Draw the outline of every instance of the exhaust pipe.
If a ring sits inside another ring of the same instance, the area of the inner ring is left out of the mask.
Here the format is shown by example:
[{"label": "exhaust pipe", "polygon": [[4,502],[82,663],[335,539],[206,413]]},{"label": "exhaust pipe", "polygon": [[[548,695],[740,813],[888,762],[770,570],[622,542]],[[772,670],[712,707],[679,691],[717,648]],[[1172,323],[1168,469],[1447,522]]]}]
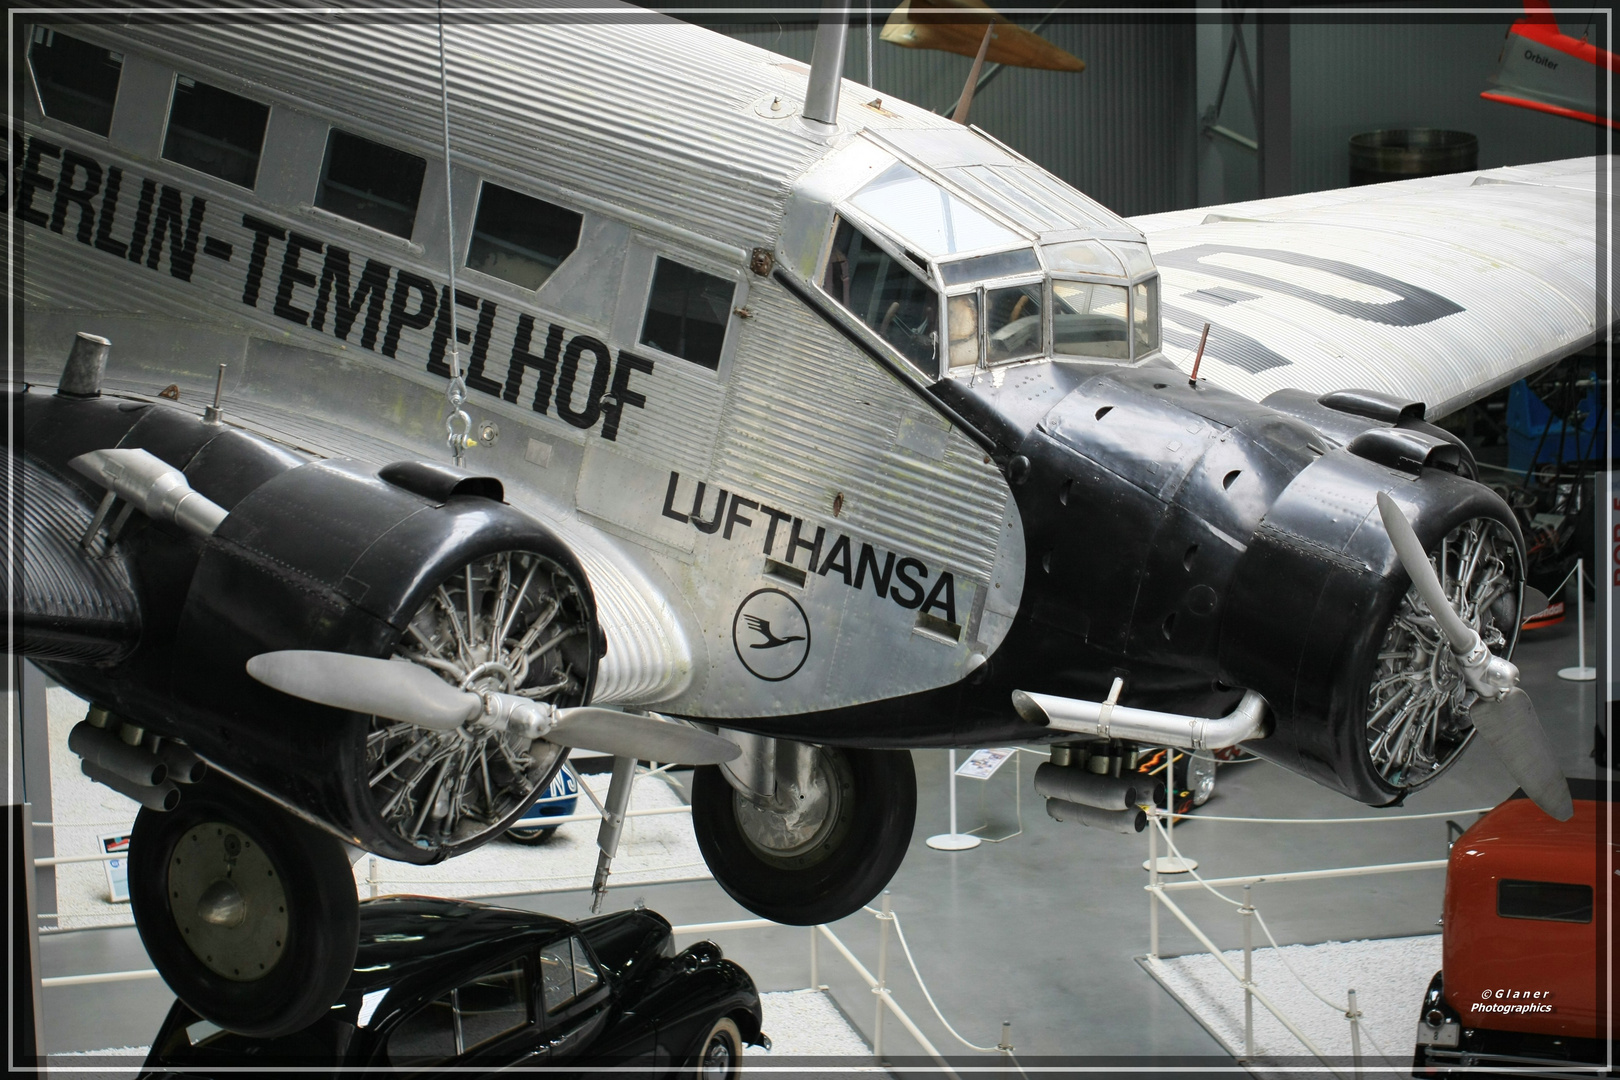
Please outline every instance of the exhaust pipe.
[{"label": "exhaust pipe", "polygon": [[206,762],[184,745],[166,740],[157,754],[158,759],[168,767],[170,779],[180,784],[194,784],[199,782],[206,776],[209,767]]},{"label": "exhaust pipe", "polygon": [[1235,708],[1223,718],[1202,718],[1115,705],[1123,682],[1117,678],[1106,702],[1095,702],[1014,690],[1011,701],[1019,715],[1030,722],[1061,730],[1113,739],[1127,739],[1152,745],[1204,750],[1225,748],[1264,736],[1263,725],[1266,702],[1257,691],[1248,690]]},{"label": "exhaust pipe", "polygon": [[141,745],[128,745],[107,729],[93,725],[88,719],[78,724],[71,730],[68,741],[69,748],[83,759],[87,765],[92,765],[101,771],[118,777],[133,785],[150,788],[163,784],[168,776],[169,766]]},{"label": "exhaust pipe", "polygon": [[110,349],[110,341],[105,338],[79,331],[75,338],[57,390],[59,396],[82,398],[95,398],[100,396],[103,378]]},{"label": "exhaust pipe", "polygon": [[100,767],[87,760],[81,760],[81,770],[85,776],[116,791],[154,811],[173,811],[180,800],[180,792],[173,783],[167,781],[154,786],[141,785]]},{"label": "exhaust pipe", "polygon": [[1038,794],[1103,810],[1116,812],[1150,802],[1157,804],[1163,802],[1163,785],[1141,776],[1112,777],[1093,774],[1076,768],[1043,763],[1036,770],[1034,786]]},{"label": "exhaust pipe", "polygon": [[1058,798],[1048,798],[1047,803],[1047,813],[1055,821],[1075,821],[1085,826],[1103,829],[1127,835],[1141,833],[1147,826],[1147,815],[1142,809],[1120,810],[1102,809]]},{"label": "exhaust pipe", "polygon": [[142,511],[149,518],[174,524],[197,536],[211,536],[227,515],[227,511],[191,488],[185,474],[147,451],[138,449],[107,449],[92,451],[74,458],[68,463],[71,467]]}]

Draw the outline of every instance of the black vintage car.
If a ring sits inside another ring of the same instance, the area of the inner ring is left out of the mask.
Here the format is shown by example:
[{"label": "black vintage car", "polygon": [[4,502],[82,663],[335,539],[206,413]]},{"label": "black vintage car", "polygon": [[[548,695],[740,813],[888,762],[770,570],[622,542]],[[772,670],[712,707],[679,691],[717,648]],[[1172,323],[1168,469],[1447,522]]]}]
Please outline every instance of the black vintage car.
[{"label": "black vintage car", "polygon": [[685,1072],[726,1078],[740,1076],[742,1044],[770,1045],[761,1030],[760,998],[751,977],[707,940],[676,953],[669,922],[651,910],[629,910],[574,923],[534,913],[446,899],[398,896],[360,904],[360,943],[352,975],[338,1003],[316,1024],[287,1036],[264,1039],[221,1030],[177,1000],[154,1041],[142,1074],[148,1077],[261,1067],[268,1073],[292,1068],[403,1069],[415,1075],[453,1074],[459,1077],[507,1068],[620,1065],[645,1075]]}]

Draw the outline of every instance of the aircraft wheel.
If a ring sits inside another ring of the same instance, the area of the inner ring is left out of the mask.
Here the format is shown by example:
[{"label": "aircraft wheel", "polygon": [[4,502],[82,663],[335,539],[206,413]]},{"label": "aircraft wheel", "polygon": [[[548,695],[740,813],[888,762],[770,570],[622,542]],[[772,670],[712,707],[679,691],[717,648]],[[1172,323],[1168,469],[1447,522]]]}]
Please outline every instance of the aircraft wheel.
[{"label": "aircraft wheel", "polygon": [[350,862],[340,841],[225,780],[188,789],[176,811],[141,810],[134,825],[130,847],[130,900],[140,936],[158,971],[177,996],[199,1015],[229,1030],[256,1037],[275,1037],[305,1028],[331,1007],[351,975],[358,939],[358,904]]},{"label": "aircraft wheel", "polygon": [[915,818],[916,782],[909,751],[816,747],[810,791],[788,812],[760,808],[732,788],[716,765],[695,769],[692,790],[692,815],[699,848],[720,886],[744,907],[775,922],[807,926],[844,918],[872,899],[892,878],[907,850]]}]

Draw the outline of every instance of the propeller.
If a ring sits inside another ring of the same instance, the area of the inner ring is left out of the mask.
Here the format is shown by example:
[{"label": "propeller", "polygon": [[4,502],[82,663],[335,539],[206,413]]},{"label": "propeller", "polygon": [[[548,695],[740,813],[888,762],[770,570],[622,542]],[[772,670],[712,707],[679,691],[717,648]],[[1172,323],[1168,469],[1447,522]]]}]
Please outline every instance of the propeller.
[{"label": "propeller", "polygon": [[246,663],[248,673],[256,680],[291,696],[341,709],[367,713],[433,730],[448,731],[477,720],[504,730],[514,727],[529,738],[542,738],[559,745],[619,756],[696,765],[718,764],[738,758],[742,749],[728,739],[674,722],[593,706],[561,708],[507,693],[462,691],[416,663],[317,650],[286,650],[255,655]]},{"label": "propeller", "polygon": [[1514,664],[1491,653],[1476,631],[1463,620],[1448,600],[1439,579],[1409,521],[1388,493],[1377,493],[1377,508],[1400,561],[1449,644],[1466,683],[1480,698],[1468,711],[1473,726],[1493,749],[1525,793],[1548,815],[1562,822],[1574,814],[1570,791],[1529,695],[1518,687],[1519,672]]}]

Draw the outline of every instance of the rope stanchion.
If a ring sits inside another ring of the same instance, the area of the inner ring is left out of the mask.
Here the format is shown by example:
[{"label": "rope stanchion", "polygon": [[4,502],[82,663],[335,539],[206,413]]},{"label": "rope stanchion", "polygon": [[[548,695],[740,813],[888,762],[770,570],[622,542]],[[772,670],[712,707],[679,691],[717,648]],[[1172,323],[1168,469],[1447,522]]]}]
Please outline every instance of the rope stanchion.
[{"label": "rope stanchion", "polygon": [[1584,558],[1578,558],[1571,574],[1577,577],[1576,589],[1577,599],[1577,665],[1560,669],[1557,673],[1560,678],[1568,681],[1587,682],[1596,680],[1596,668],[1586,664],[1585,653],[1584,586],[1588,579],[1584,569]]}]

